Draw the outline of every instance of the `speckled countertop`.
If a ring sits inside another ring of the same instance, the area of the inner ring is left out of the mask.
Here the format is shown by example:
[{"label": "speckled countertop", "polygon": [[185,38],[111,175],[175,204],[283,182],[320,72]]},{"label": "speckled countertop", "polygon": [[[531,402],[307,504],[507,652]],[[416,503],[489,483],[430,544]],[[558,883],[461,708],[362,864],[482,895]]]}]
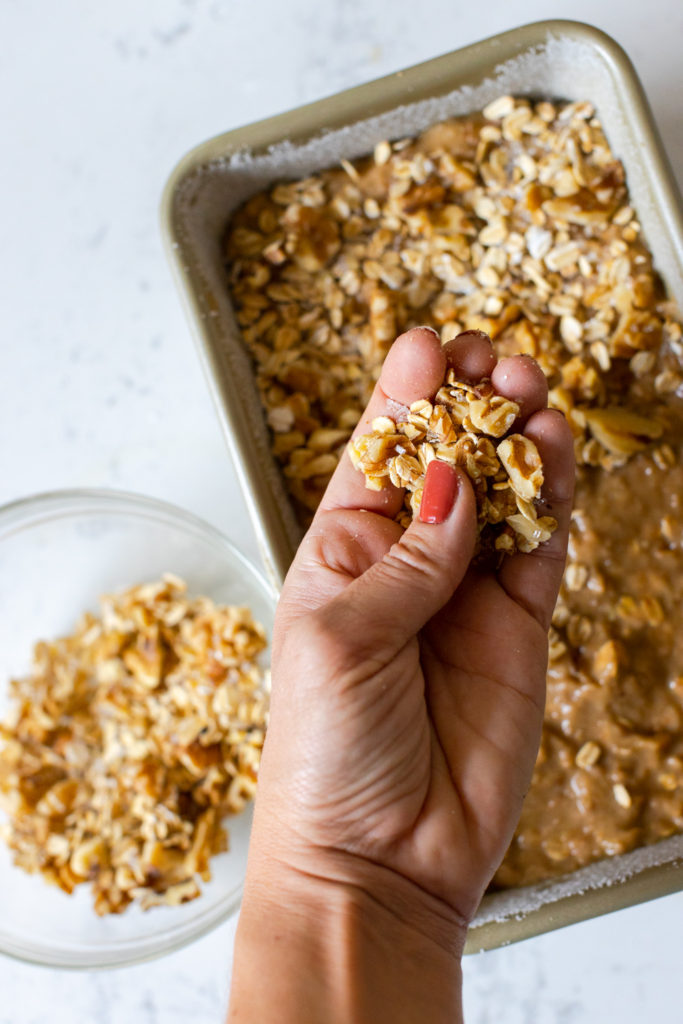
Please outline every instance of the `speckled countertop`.
[{"label": "speckled countertop", "polygon": [[[159,196],[169,171],[184,151],[213,134],[372,78],[521,23],[554,16],[585,20],[607,30],[627,49],[641,75],[679,180],[683,163],[683,133],[680,120],[682,8],[678,0],[619,5],[607,0],[578,0],[549,7],[541,0],[464,5],[447,0],[338,0],[277,0],[154,0],[93,4],[85,0],[5,0],[0,6],[0,122],[3,132],[0,208],[3,241],[0,280],[0,503],[37,491],[70,486],[106,486],[134,490],[174,501],[218,525],[252,557],[257,549],[164,257],[158,227]],[[467,1024],[571,1024],[683,1020],[680,952],[683,935],[683,895],[677,895],[465,961]],[[219,1024],[227,998],[235,923],[234,919],[187,949],[151,964],[107,973],[63,973],[0,959],[0,1024]]]}]

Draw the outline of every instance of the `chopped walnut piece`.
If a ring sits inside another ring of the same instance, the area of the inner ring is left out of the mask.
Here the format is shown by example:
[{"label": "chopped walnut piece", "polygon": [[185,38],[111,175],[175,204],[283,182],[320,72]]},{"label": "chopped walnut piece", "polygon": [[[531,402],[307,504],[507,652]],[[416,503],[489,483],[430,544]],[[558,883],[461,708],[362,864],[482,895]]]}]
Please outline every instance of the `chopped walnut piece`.
[{"label": "chopped walnut piece", "polygon": [[5,835],[17,865],[30,872],[37,872],[69,894],[79,883],[91,882],[97,914],[120,913],[134,900],[143,907],[180,904],[201,895],[196,876],[209,881],[211,856],[228,848],[222,818],[241,811],[254,792],[267,714],[267,680],[258,660],[266,645],[265,633],[246,607],[218,606],[206,597],[189,598],[183,581],[168,573],[164,579],[101,598],[101,616],[85,613],[72,635],[35,644],[33,673],[9,684],[14,703],[0,729],[0,798],[9,816]]},{"label": "chopped walnut piece", "polygon": [[661,436],[663,428],[660,423],[624,408],[614,407],[593,409],[585,411],[584,416],[592,435],[607,449],[617,455],[630,455],[645,448],[649,442]]},{"label": "chopped walnut piece", "polygon": [[517,495],[529,501],[536,499],[540,496],[543,480],[543,472],[540,456],[533,441],[521,434],[513,434],[503,440],[498,447],[498,456],[510,479],[511,486]]},{"label": "chopped walnut piece", "polygon": [[499,395],[494,395],[489,398],[476,398],[469,402],[467,426],[478,432],[498,438],[506,434],[514,422],[519,413],[519,405],[512,401]]}]

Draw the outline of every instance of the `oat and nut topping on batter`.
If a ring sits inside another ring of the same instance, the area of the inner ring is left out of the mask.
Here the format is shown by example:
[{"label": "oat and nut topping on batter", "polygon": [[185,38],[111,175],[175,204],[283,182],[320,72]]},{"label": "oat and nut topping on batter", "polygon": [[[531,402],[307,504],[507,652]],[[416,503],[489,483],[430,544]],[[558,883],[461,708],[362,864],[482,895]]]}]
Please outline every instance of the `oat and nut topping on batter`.
[{"label": "oat and nut topping on batter", "polygon": [[613,155],[590,103],[559,105],[502,97],[478,115],[435,125],[418,138],[379,143],[371,157],[298,181],[280,184],[250,199],[233,219],[224,244],[237,320],[255,363],[257,381],[272,436],[272,447],[303,525],[307,523],[368,400],[386,352],[398,334],[421,323],[436,328],[445,342],[464,330],[482,329],[496,341],[499,356],[522,351],[536,357],[551,383],[550,403],[567,414],[575,432],[578,464],[613,468],[660,437],[663,428],[657,417],[629,401],[628,385],[646,374],[654,377],[658,395],[672,394],[682,381],[679,360],[658,356],[681,338],[680,327],[653,271],[651,256],[640,239],[640,224],[628,200],[622,165]]},{"label": "oat and nut topping on batter", "polygon": [[579,476],[567,571],[551,633],[546,721],[538,764],[517,835],[496,880],[502,886],[533,882],[683,830],[683,464],[683,351],[680,322],[661,285],[628,195],[623,167],[611,150],[590,102],[555,104],[503,96],[480,113],[433,126],[418,138],[379,142],[372,155],[299,181],[281,183],[251,198],[231,221],[224,244],[235,314],[252,359],[275,454],[302,526],[307,524],[367,402],[386,353],[396,336],[412,326],[431,325],[445,342],[464,330],[480,329],[492,336],[498,357],[526,352],[536,358],[548,378],[551,405],[565,412],[574,433]]},{"label": "oat and nut topping on batter", "polygon": [[102,598],[100,615],[84,614],[72,635],[36,644],[31,675],[11,682],[12,709],[0,726],[0,799],[9,819],[4,831],[16,864],[71,893],[78,883],[91,882],[97,914],[119,913],[135,900],[143,908],[180,904],[201,895],[197,879],[210,880],[210,857],[228,848],[222,818],[241,811],[254,794],[267,714],[266,676],[258,661],[266,646],[265,634],[246,608],[216,605],[206,597],[189,598],[183,581],[169,574],[160,580]]},{"label": "oat and nut topping on batter", "polygon": [[414,402],[406,412],[406,420],[397,422],[385,415],[372,420],[372,433],[358,436],[348,443],[348,451],[353,464],[364,473],[369,489],[380,490],[389,484],[406,489],[405,505],[397,519],[405,527],[419,511],[427,466],[435,458],[463,468],[473,483],[478,513],[478,554],[493,550],[500,553],[530,552],[548,539],[558,524],[551,516],[539,516],[534,501],[540,498],[543,476],[541,460],[534,442],[521,434],[509,432],[519,413],[518,404],[497,394],[490,381],[485,379],[475,385],[459,382],[451,369],[432,402],[425,399]]}]

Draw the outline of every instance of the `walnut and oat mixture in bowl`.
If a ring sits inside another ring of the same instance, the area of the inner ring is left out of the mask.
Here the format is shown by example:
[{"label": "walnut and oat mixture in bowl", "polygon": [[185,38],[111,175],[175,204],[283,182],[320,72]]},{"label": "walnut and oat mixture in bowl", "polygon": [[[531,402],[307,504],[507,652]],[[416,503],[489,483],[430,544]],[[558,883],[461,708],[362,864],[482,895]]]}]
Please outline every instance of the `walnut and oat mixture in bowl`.
[{"label": "walnut and oat mixture in bowl", "polygon": [[121,913],[134,900],[144,909],[159,905],[176,906],[200,896],[198,879],[211,880],[210,857],[229,848],[224,819],[241,811],[254,795],[267,714],[266,678],[259,659],[266,646],[265,632],[246,607],[222,606],[205,597],[188,597],[186,583],[167,573],[163,579],[102,597],[100,614],[85,613],[69,636],[36,642],[31,673],[10,682],[10,712],[0,723],[0,803],[9,818],[4,830],[15,864],[70,893],[81,883],[91,883],[96,914]]},{"label": "walnut and oat mixture in bowl", "polygon": [[[268,707],[270,638],[274,619],[275,594],[260,572],[215,528],[177,507],[138,495],[80,490],[39,495],[0,508],[0,832],[0,952],[57,967],[101,968],[138,962],[176,949],[221,923],[238,908],[246,870],[255,783]],[[157,581],[130,588],[133,581]]]},{"label": "walnut and oat mixture in bowl", "polygon": [[413,325],[430,324],[447,341],[463,330],[478,329],[490,334],[499,356],[528,352],[538,361],[549,381],[551,405],[564,411],[574,431],[578,484],[568,566],[551,633],[546,724],[535,777],[514,842],[495,881],[500,886],[514,886],[543,880],[683,830],[683,663],[681,495],[683,491],[683,353],[680,318],[662,287],[629,197],[623,168],[589,102],[555,103],[502,96],[479,113],[434,125],[417,137],[380,142],[371,156],[257,193],[234,215],[225,235],[225,261],[235,314],[252,361],[275,457],[301,525],[308,524],[376,381],[384,356],[397,335]]}]

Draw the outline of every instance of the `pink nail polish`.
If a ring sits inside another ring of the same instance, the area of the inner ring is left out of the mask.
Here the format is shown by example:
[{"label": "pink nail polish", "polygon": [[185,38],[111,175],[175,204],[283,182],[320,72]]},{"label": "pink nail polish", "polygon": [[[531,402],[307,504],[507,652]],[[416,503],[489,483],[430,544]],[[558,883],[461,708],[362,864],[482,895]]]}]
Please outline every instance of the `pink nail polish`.
[{"label": "pink nail polish", "polygon": [[419,518],[422,522],[432,524],[442,524],[449,515],[454,505],[458,490],[458,476],[455,470],[450,464],[438,459],[433,459],[427,469],[419,513]]}]

